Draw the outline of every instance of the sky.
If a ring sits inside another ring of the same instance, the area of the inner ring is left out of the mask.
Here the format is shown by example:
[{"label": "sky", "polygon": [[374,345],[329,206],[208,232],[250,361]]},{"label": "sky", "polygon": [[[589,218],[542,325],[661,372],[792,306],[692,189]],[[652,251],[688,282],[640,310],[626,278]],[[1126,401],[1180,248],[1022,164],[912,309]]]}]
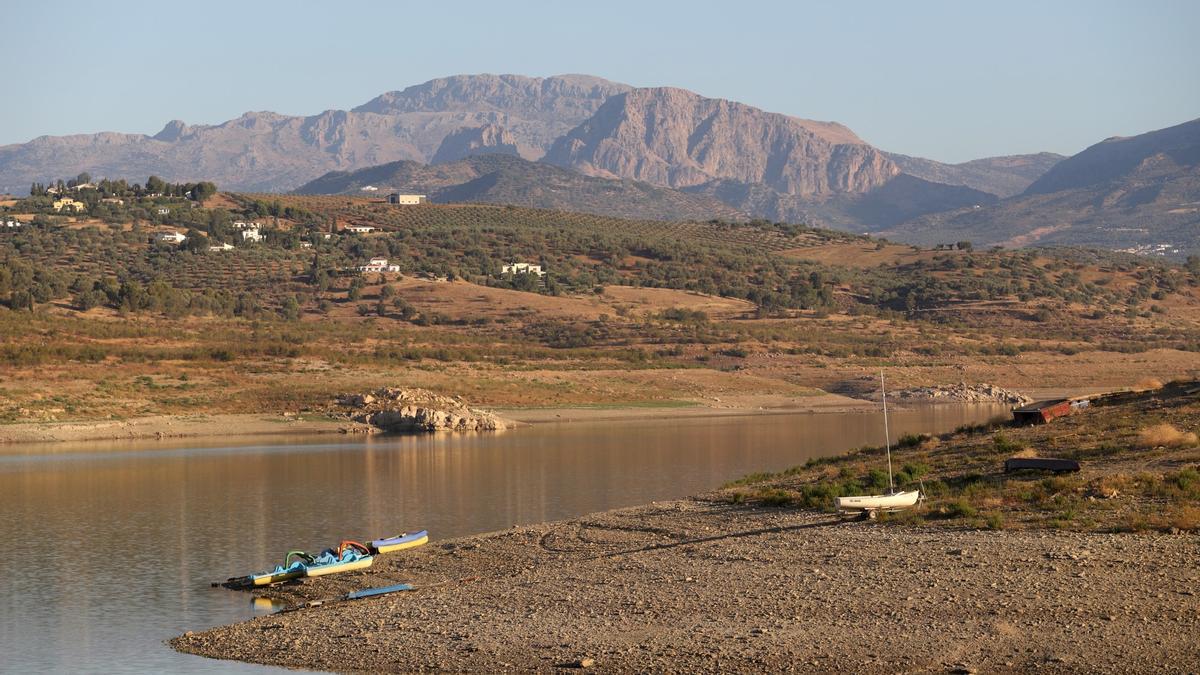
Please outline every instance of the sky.
[{"label": "sky", "polygon": [[53,4],[2,0],[0,11],[7,25],[0,60],[4,103],[0,107],[0,144],[24,142],[38,136],[109,131],[154,134],[170,119],[214,125],[253,109],[300,115],[353,107],[379,94],[443,76],[467,73],[513,73],[536,76],[583,72],[636,86],[675,86],[789,115],[841,122],[880,149],[953,162],[988,156],[1044,151],[1072,154],[1109,136],[1138,134],[1200,117],[1200,2],[1195,0],[986,2],[964,1],[667,2],[611,0],[600,2],[352,2],[216,0],[200,3],[62,1]]}]

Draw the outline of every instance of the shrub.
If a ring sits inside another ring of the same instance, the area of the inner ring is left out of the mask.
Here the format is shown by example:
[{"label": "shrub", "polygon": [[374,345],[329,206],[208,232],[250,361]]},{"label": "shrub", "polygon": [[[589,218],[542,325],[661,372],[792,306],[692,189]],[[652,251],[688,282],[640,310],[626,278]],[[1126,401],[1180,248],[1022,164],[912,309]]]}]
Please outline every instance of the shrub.
[{"label": "shrub", "polygon": [[756,495],[759,500],[766,506],[784,506],[793,503],[795,498],[794,494],[786,490],[775,488],[760,491]]},{"label": "shrub", "polygon": [[959,499],[947,504],[944,508],[944,513],[947,518],[970,518],[976,516],[976,509],[964,499]]},{"label": "shrub", "polygon": [[1018,441],[1014,441],[1010,439],[1002,432],[997,432],[993,437],[993,444],[996,451],[1000,453],[1015,453],[1025,449],[1025,445]]}]

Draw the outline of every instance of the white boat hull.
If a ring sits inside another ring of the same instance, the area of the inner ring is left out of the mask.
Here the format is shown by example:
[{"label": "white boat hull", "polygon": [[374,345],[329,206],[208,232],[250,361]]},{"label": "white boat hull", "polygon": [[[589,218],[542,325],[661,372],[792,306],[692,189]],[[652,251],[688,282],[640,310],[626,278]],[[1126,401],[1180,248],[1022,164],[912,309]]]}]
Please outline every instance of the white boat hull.
[{"label": "white boat hull", "polygon": [[920,492],[914,490],[885,495],[869,495],[845,497],[837,497],[836,506],[839,511],[862,511],[895,510],[909,508],[916,505],[920,498]]}]

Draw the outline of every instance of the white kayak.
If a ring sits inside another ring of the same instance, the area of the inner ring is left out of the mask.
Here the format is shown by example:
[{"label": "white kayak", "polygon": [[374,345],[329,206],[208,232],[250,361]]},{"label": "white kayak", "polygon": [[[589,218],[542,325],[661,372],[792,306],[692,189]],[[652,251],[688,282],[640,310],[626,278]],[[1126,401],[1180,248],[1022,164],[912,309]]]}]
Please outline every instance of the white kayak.
[{"label": "white kayak", "polygon": [[914,490],[882,495],[869,495],[842,497],[836,498],[836,506],[838,511],[870,511],[903,509],[916,505],[920,498],[920,491]]}]

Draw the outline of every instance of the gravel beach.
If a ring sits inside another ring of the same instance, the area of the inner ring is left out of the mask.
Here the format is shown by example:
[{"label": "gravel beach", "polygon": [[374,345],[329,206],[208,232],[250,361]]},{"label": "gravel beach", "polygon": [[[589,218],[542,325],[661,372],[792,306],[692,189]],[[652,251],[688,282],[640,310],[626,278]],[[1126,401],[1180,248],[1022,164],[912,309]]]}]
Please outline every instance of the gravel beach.
[{"label": "gravel beach", "polygon": [[[539,671],[586,667],[597,672],[1028,672],[1195,672],[1200,659],[1200,539],[1193,535],[1071,533],[1045,530],[981,531],[842,522],[833,516],[795,509],[755,508],[696,499],[658,503],[449,541],[435,541],[420,550],[378,557],[372,569],[258,591],[298,609],[176,638],[171,646],[191,654],[292,667],[339,671]],[[349,591],[403,582],[414,584],[416,591],[354,601],[331,600]]]}]

